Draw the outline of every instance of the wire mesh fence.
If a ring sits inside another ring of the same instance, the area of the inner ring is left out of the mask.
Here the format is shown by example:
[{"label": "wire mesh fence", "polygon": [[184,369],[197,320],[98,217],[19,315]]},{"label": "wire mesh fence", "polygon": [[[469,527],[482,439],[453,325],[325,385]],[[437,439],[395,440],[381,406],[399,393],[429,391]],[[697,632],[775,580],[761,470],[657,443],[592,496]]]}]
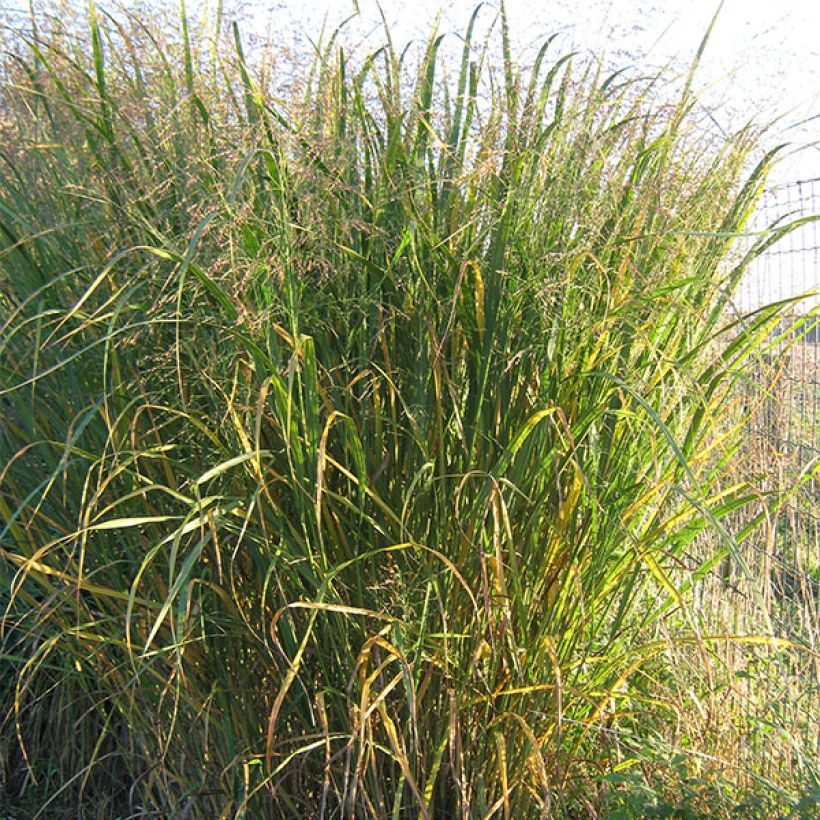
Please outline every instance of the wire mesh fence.
[{"label": "wire mesh fence", "polygon": [[[820,479],[811,476],[820,459],[820,336],[815,312],[820,304],[820,232],[817,221],[805,221],[768,250],[753,264],[741,286],[741,309],[748,312],[771,302],[797,299],[774,334],[775,343],[755,365],[757,412],[750,415],[747,446],[763,492],[772,496],[788,496],[773,518],[767,548],[771,562],[772,591],[777,613],[798,603],[816,617],[820,566]],[[756,219],[759,229],[820,214],[820,178],[780,185],[765,193]],[[816,628],[809,631],[816,637]]]},{"label": "wire mesh fence", "polygon": [[[748,448],[756,463],[761,489],[771,498],[785,499],[767,521],[764,567],[769,587],[764,590],[773,628],[779,635],[817,651],[820,634],[820,483],[816,470],[820,457],[820,342],[816,312],[820,303],[820,232],[816,221],[805,221],[758,259],[743,283],[744,308],[750,311],[764,304],[799,297],[774,335],[776,342],[760,365],[759,384],[763,412],[749,422]],[[818,699],[810,694],[820,680],[820,665],[804,655],[802,659],[780,660],[767,677],[780,681],[784,703],[780,711],[792,711],[791,720],[795,731],[808,737],[815,736],[819,752]],[[820,178],[781,185],[766,192],[757,216],[760,228],[820,214]]]},{"label": "wire mesh fence", "polygon": [[[741,423],[745,425],[742,450],[736,455],[738,480],[748,479],[759,500],[739,510],[729,523],[734,533],[742,533],[752,517],[761,516],[764,522],[747,535],[740,546],[743,562],[727,560],[697,592],[697,603],[706,623],[723,625],[726,634],[736,636],[714,655],[716,667],[730,671],[733,682],[725,694],[727,713],[742,715],[746,730],[746,753],[756,760],[768,759],[773,779],[783,766],[799,770],[800,760],[781,755],[766,758],[773,731],[786,731],[820,756],[820,484],[817,469],[820,462],[820,342],[817,325],[818,295],[806,295],[820,287],[820,232],[817,221],[806,221],[754,261],[741,284],[736,309],[741,316],[775,302],[793,301],[772,333],[765,351],[747,363],[738,401]],[[751,227],[753,233],[820,213],[820,179],[789,183],[766,192]],[[744,643],[743,636],[771,634],[784,643],[760,644]],[[791,651],[790,647],[801,647],[810,651]]]}]

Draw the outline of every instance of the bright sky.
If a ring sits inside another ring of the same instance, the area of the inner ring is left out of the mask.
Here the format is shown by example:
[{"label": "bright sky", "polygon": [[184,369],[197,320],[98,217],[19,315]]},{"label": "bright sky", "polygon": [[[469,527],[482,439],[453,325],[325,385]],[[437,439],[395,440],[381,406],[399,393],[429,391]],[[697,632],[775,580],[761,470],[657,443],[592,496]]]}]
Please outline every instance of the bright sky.
[{"label": "bright sky", "polygon": [[[701,98],[721,111],[719,119],[723,127],[739,126],[752,117],[767,123],[783,115],[768,136],[769,143],[794,142],[802,145],[820,141],[820,0],[725,0],[698,76]],[[720,1],[716,0],[506,0],[511,33],[521,55],[541,44],[549,35],[560,32],[563,48],[607,53],[612,63],[620,67],[629,63],[652,68],[671,65],[685,71]],[[246,36],[253,33],[291,44],[302,34],[315,38],[325,20],[331,30],[354,11],[356,0],[224,0],[225,8],[242,7]],[[478,0],[380,0],[395,40],[425,39],[437,14],[441,12],[440,32],[462,33]],[[820,177],[820,144],[786,159],[775,171],[776,182]],[[357,0],[361,16],[346,28],[348,38],[380,41],[380,17],[376,0]],[[60,2],[82,9],[88,0],[32,0],[36,10]],[[0,0],[6,11],[26,13],[30,0]],[[204,8],[215,8],[218,0],[185,0],[190,15]],[[486,2],[480,19],[489,24],[495,14],[500,0]],[[171,8],[180,0],[143,0],[138,5],[150,7],[153,2]],[[137,6],[137,0],[113,0],[112,5]],[[103,8],[108,0],[95,0]],[[797,127],[814,114],[814,120]]]},{"label": "bright sky", "polygon": [[[767,138],[773,143],[792,142],[803,144],[820,141],[820,0],[725,0],[698,76],[701,94],[706,103],[722,106],[721,125],[737,127],[752,117],[765,122],[783,116]],[[656,67],[672,65],[684,71],[692,58],[718,6],[718,0],[561,0],[506,0],[510,29],[520,52],[541,44],[547,36],[560,31],[565,48],[607,53],[613,63]],[[306,7],[304,0],[249,0],[243,4],[259,33],[267,29],[274,37],[284,29],[316,36],[325,18],[330,29],[351,14],[355,0],[315,0]],[[382,0],[381,4],[396,41],[424,38],[439,11],[442,16],[440,31],[463,32],[477,0]],[[774,173],[778,181],[820,177],[820,146],[787,158]],[[380,20],[376,0],[359,0],[360,19],[349,26],[348,36],[379,37]],[[487,3],[482,15],[487,23],[493,18],[498,3]],[[799,127],[795,125],[814,115],[818,118]]]},{"label": "bright sky", "polygon": [[[791,152],[774,169],[769,182],[777,184],[820,178],[820,0],[725,0],[695,82],[702,101],[718,112],[717,121],[728,131],[752,119],[760,123],[775,122],[764,139],[769,146],[786,142],[808,147]],[[525,58],[549,36],[559,32],[561,49],[606,53],[614,66],[636,65],[650,70],[669,65],[683,73],[688,67],[719,4],[717,0],[506,0],[511,34],[519,55]],[[242,28],[246,41],[255,36],[281,43],[285,47],[307,45],[305,37],[316,39],[324,21],[331,31],[354,11],[356,0],[224,0],[226,8],[242,7]],[[380,0],[396,44],[427,37],[437,14],[441,14],[439,33],[462,33],[478,0]],[[805,253],[801,284],[759,266],[746,277],[746,307],[820,284],[820,260],[815,250],[812,262]],[[359,16],[346,27],[346,39],[381,44],[382,32],[377,0],[358,0]],[[185,0],[191,17],[217,5],[217,0]],[[487,1],[479,19],[488,25],[496,14],[499,0]],[[0,0],[6,10],[26,12],[29,0]],[[175,5],[179,0],[142,0],[141,7],[157,3]],[[817,246],[817,239],[804,243],[802,230],[788,241]],[[57,0],[82,9],[88,0]],[[48,0],[33,0],[35,9],[44,7]],[[137,0],[119,0],[127,8]],[[769,201],[779,203],[780,194],[773,194]],[[94,0],[101,8],[107,1]]]},{"label": "bright sky", "polygon": [[[770,186],[820,178],[820,0],[725,0],[697,75],[696,84],[701,100],[718,113],[716,119],[724,129],[738,128],[750,121],[773,124],[764,138],[767,147],[786,142],[804,147],[786,153],[769,177]],[[506,0],[511,34],[521,55],[541,45],[546,37],[559,31],[564,49],[607,54],[614,66],[637,65],[646,68],[670,67],[685,73],[718,7],[719,0],[545,0]],[[747,311],[768,302],[802,294],[820,285],[817,223],[796,230],[785,241],[790,252],[769,255],[757,261],[747,273],[737,296],[739,308]],[[278,36],[285,30],[297,39],[301,31],[315,37],[325,19],[330,31],[350,14],[354,0],[315,0],[308,10],[299,0],[280,0],[272,10],[270,3],[250,0],[245,7],[258,35]],[[437,14],[441,12],[440,33],[464,31],[477,0],[449,0],[442,9],[442,0],[381,1],[395,41],[425,39]],[[767,196],[760,212],[761,227],[786,213],[798,217],[820,207],[820,183],[777,189]],[[369,38],[380,45],[381,25],[376,0],[359,0],[360,17],[347,28],[348,39]],[[492,22],[497,3],[488,3],[482,19]],[[804,309],[819,302],[816,296],[803,303]]]}]

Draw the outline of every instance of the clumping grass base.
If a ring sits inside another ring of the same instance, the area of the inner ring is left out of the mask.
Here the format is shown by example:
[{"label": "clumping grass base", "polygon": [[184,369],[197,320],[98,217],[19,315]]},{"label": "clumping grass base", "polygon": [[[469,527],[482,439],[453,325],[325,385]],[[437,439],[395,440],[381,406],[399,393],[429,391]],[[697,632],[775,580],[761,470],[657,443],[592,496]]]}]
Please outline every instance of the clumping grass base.
[{"label": "clumping grass base", "polygon": [[[754,580],[743,547],[774,508],[736,468],[745,419],[738,397],[744,362],[765,344],[783,305],[735,321],[726,310],[745,265],[791,227],[777,226],[740,255],[731,253],[762,189],[770,154],[748,175],[752,129],[717,142],[702,126],[689,77],[671,104],[659,90],[661,79],[604,73],[597,63],[542,49],[526,73],[513,65],[504,16],[486,31],[475,12],[452,63],[435,31],[416,57],[386,40],[373,54],[345,50],[338,32],[320,42],[313,62],[288,96],[278,99],[217,13],[208,32],[137,17],[92,8],[83,30],[44,17],[11,40],[0,91],[0,802],[15,817],[393,817],[765,816],[811,810],[818,786],[816,662],[799,635],[774,635],[761,600],[753,630],[728,629],[694,604],[720,567]],[[735,676],[754,663],[776,664],[797,698],[787,717],[766,710],[773,694]]]}]

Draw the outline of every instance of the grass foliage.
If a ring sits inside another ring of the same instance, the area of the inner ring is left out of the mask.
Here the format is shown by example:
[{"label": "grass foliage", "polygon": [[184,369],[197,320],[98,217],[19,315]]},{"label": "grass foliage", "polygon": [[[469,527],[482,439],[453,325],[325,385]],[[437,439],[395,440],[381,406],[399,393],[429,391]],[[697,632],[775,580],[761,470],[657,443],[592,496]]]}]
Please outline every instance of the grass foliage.
[{"label": "grass foliage", "polygon": [[780,319],[777,306],[737,323],[726,310],[745,265],[790,226],[778,226],[741,254],[730,254],[761,192],[771,155],[749,172],[755,134],[750,128],[718,142],[704,128],[688,78],[671,103],[660,78],[604,73],[598,63],[543,48],[527,72],[514,66],[504,19],[478,9],[458,43],[434,31],[427,42],[399,52],[385,29],[383,47],[369,54],[340,47],[339,31],[320,40],[311,68],[282,96],[242,52],[242,35],[217,15],[203,31],[183,17],[172,25],[92,8],[82,29],[44,17],[10,41],[0,94],[0,802],[45,816],[449,817],[624,816],[682,805],[691,814],[734,810],[755,790],[763,815],[795,807],[819,775],[810,733],[772,725],[766,780],[744,754],[749,725],[720,708],[733,674],[718,662],[723,646],[787,665],[800,640],[774,637],[762,608],[756,633],[725,632],[692,604],[699,581],[722,563],[749,574],[742,547],[759,523],[753,488],[732,470],[744,430],[735,397],[743,363]]}]

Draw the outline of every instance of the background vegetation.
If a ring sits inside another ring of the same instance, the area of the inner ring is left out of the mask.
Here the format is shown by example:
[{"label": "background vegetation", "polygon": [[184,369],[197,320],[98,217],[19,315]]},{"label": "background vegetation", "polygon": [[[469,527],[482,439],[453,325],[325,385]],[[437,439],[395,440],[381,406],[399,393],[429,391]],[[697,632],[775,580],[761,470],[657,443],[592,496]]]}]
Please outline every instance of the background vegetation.
[{"label": "background vegetation", "polygon": [[[0,799],[10,816],[311,817],[762,816],[811,814],[817,797],[817,655],[803,631],[775,635],[747,549],[782,503],[739,469],[743,429],[756,404],[744,389],[748,361],[759,361],[785,306],[732,317],[731,295],[748,262],[790,228],[781,224],[732,253],[764,183],[771,155],[756,158],[754,128],[718,141],[704,127],[687,77],[672,104],[663,78],[603,73],[596,62],[553,54],[548,42],[525,73],[512,62],[503,14],[489,29],[475,13],[451,61],[437,32],[421,48],[398,52],[389,37],[376,53],[347,53],[335,33],[321,39],[312,64],[283,97],[272,93],[277,54],[246,62],[240,32],[216,14],[207,27],[105,12],[91,8],[84,29],[42,15],[8,40],[0,100]],[[747,585],[744,620],[727,624],[716,606],[730,583]],[[764,667],[789,688],[788,708],[777,708]]]}]

